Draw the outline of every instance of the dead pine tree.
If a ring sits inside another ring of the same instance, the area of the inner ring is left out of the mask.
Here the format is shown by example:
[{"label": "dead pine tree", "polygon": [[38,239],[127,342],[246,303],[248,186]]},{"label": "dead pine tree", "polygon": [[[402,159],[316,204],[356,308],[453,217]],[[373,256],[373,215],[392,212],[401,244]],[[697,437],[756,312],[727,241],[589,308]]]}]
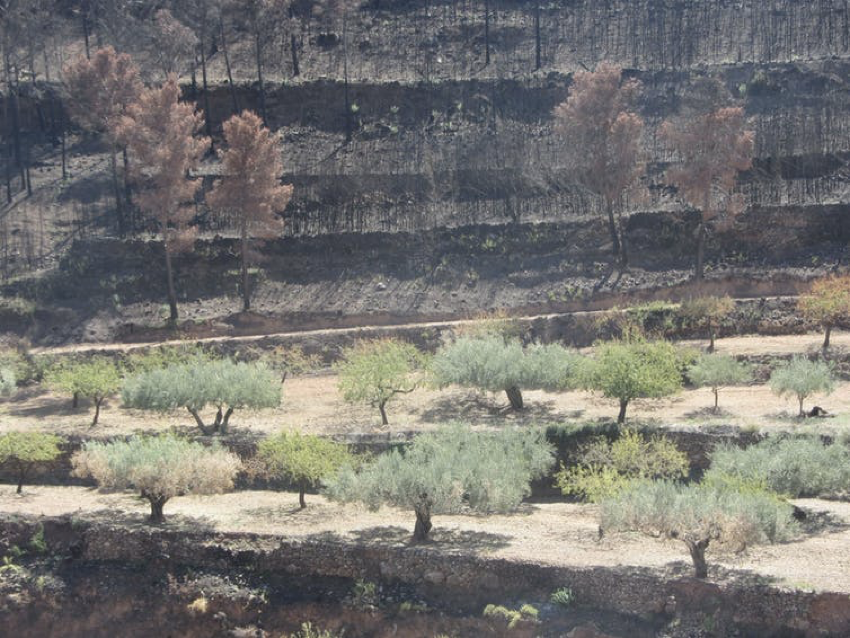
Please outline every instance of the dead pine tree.
[{"label": "dead pine tree", "polygon": [[193,105],[179,102],[180,90],[176,78],[172,73],[161,87],[146,89],[129,109],[120,126],[120,134],[134,160],[132,178],[139,188],[138,203],[140,209],[154,220],[162,234],[166,269],[170,322],[175,323],[179,317],[173,276],[172,255],[192,248],[195,228],[189,224],[194,216],[193,199],[202,182],[191,178],[191,172],[197,168],[205,151],[209,146],[209,138],[196,136],[203,126],[203,116],[195,111]]},{"label": "dead pine tree", "polygon": [[644,171],[644,163],[640,143],[644,121],[629,108],[640,90],[640,82],[622,79],[622,68],[603,62],[595,71],[578,72],[574,75],[568,98],[554,109],[555,129],[563,138],[565,167],[578,185],[600,198],[607,218],[613,253],[623,268],[628,262],[624,222],[622,218],[622,202],[625,195],[640,196],[640,178]]},{"label": "dead pine tree", "polygon": [[706,241],[710,227],[729,226],[744,209],[743,197],[734,191],[739,173],[751,167],[754,148],[754,133],[746,128],[744,109],[739,106],[723,105],[729,98],[728,93],[716,83],[713,88],[716,96],[707,110],[688,109],[678,117],[663,123],[660,133],[679,160],[667,171],[666,179],[678,189],[679,196],[690,205],[699,210],[700,216],[696,231],[697,245],[694,275],[695,280],[703,279]]},{"label": "dead pine tree", "polygon": [[243,311],[250,310],[250,284],[248,266],[252,256],[251,239],[279,237],[283,230],[283,220],[277,215],[286,208],[292,193],[292,186],[280,184],[280,176],[283,172],[279,139],[268,130],[256,114],[247,111],[232,117],[224,125],[224,137],[227,148],[222,153],[223,176],[206,199],[211,208],[222,211],[233,219],[239,231]]},{"label": "dead pine tree", "polygon": [[[128,230],[122,197],[122,186],[118,171],[118,153],[122,150],[118,132],[122,119],[128,108],[138,97],[142,89],[138,70],[129,55],[116,53],[112,47],[104,47],[93,52],[90,59],[83,56],[64,69],[64,84],[66,95],[66,105],[73,121],[86,131],[104,136],[110,147],[110,159],[118,229],[122,236]],[[124,184],[123,191],[127,190],[126,171],[123,176]]]}]

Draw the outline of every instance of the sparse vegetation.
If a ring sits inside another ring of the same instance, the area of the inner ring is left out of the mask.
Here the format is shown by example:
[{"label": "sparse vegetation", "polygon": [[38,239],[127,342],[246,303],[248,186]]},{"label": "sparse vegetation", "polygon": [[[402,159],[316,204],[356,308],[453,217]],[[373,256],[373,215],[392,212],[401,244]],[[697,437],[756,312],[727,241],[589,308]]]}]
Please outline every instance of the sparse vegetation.
[{"label": "sparse vegetation", "polygon": [[531,481],[544,475],[553,463],[553,451],[539,430],[509,429],[494,433],[476,432],[456,423],[434,432],[420,434],[405,450],[394,450],[378,457],[358,472],[351,468],[344,468],[329,485],[327,493],[330,498],[345,502],[360,501],[374,510],[385,504],[413,510],[417,519],[413,536],[415,541],[426,541],[432,528],[431,515],[468,510],[482,512],[506,512],[515,509],[530,492]]},{"label": "sparse vegetation", "polygon": [[59,363],[46,374],[47,383],[56,390],[71,395],[76,407],[77,397],[88,398],[93,402],[95,409],[91,425],[97,425],[103,401],[108,397],[118,392],[122,384],[122,377],[121,372],[113,360],[105,357],[92,357],[87,360]]},{"label": "sparse vegetation", "polygon": [[14,370],[11,368],[4,368],[0,368],[0,398],[11,396],[17,388],[17,382]]},{"label": "sparse vegetation", "polygon": [[537,623],[539,614],[537,609],[531,605],[525,604],[519,609],[511,609],[501,605],[488,604],[483,611],[483,617],[500,618],[506,621],[509,629],[513,629],[524,621],[532,623]]},{"label": "sparse vegetation", "polygon": [[813,283],[809,294],[799,297],[798,308],[806,319],[820,325],[824,331],[824,341],[822,346],[824,351],[829,348],[831,332],[835,327],[844,324],[850,324],[850,275],[834,275],[817,280]]},{"label": "sparse vegetation", "polygon": [[161,523],[164,519],[163,506],[173,497],[189,494],[217,494],[231,489],[236,475],[242,467],[239,457],[216,446],[209,447],[169,435],[154,437],[134,437],[126,441],[115,441],[107,443],[92,441],[85,443],[83,449],[72,458],[74,476],[94,478],[102,489],[133,489],[150,502],[150,523]]},{"label": "sparse vegetation", "polygon": [[686,325],[696,328],[703,328],[707,330],[709,339],[709,345],[706,351],[710,354],[715,351],[716,332],[719,324],[735,310],[735,303],[729,296],[717,297],[706,296],[688,299],[682,303],[679,312]]},{"label": "sparse vegetation", "polygon": [[779,396],[795,396],[799,404],[798,416],[805,417],[806,413],[803,406],[806,399],[815,394],[830,394],[834,389],[835,385],[832,368],[827,362],[810,360],[802,356],[794,356],[791,360],[774,370],[770,378],[770,386],[772,391]]},{"label": "sparse vegetation", "polygon": [[577,463],[568,467],[562,465],[556,476],[556,484],[563,494],[577,497],[590,502],[597,502],[614,496],[636,479],[682,479],[687,477],[690,468],[687,455],[682,452],[668,439],[659,435],[645,436],[635,430],[626,428],[618,439],[612,442],[603,437],[596,438],[583,449]]}]

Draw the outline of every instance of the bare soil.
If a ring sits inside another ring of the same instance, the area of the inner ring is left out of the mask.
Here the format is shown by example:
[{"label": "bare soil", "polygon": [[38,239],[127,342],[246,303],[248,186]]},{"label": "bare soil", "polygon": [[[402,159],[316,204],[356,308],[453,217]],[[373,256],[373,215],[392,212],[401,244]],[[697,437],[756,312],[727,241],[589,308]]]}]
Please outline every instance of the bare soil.
[{"label": "bare soil", "polygon": [[[651,539],[638,534],[599,535],[595,505],[541,502],[525,505],[518,514],[481,516],[436,516],[432,541],[445,550],[559,566],[593,566],[647,568],[673,574],[690,574],[690,564],[683,544],[677,541]],[[224,532],[249,532],[315,539],[324,538],[393,545],[409,544],[414,521],[412,513],[387,507],[373,513],[360,506],[335,504],[319,496],[308,496],[308,508],[299,510],[296,494],[266,491],[242,491],[218,496],[190,496],[172,499],[166,506],[166,525]],[[751,548],[742,554],[710,553],[712,579],[743,578],[790,588],[850,592],[850,555],[845,551],[850,541],[850,504],[807,499],[794,502],[810,514],[798,538],[790,542]],[[140,498],[124,493],[100,493],[94,489],[79,487],[29,487],[21,497],[14,495],[14,486],[0,486],[0,512],[50,516],[69,514],[83,518],[99,518],[132,526],[146,525],[149,508]]]},{"label": "bare soil", "polygon": [[[269,433],[288,427],[314,433],[339,434],[394,431],[427,430],[450,421],[463,421],[480,427],[589,421],[613,418],[617,412],[616,401],[585,391],[555,392],[525,391],[526,409],[519,412],[510,410],[505,394],[480,393],[454,387],[441,390],[425,387],[396,399],[388,407],[391,425],[382,427],[378,411],[366,405],[345,403],[337,388],[337,375],[329,371],[287,379],[283,387],[283,401],[278,409],[257,411],[245,410],[235,412],[231,428],[259,433]],[[792,428],[802,431],[842,431],[850,427],[850,382],[841,382],[830,396],[816,395],[806,400],[807,409],[819,404],[834,418],[798,420],[796,398],[775,396],[765,384],[725,388],[720,390],[720,412],[712,412],[713,395],[710,389],[686,389],[672,397],[660,400],[635,400],[629,408],[628,419],[657,425],[718,424],[767,430]],[[33,385],[0,406],[0,430],[43,430],[65,435],[108,436],[173,428],[195,429],[192,417],[184,410],[161,414],[122,408],[118,395],[105,401],[97,427],[90,427],[92,410],[85,400],[77,410],[72,409],[70,398]],[[784,355],[818,350],[822,339],[818,334],[774,337],[735,337],[717,341],[719,353],[752,356]],[[850,333],[840,333],[833,336],[834,349],[850,349]],[[682,342],[693,347],[704,347],[704,342]]]}]

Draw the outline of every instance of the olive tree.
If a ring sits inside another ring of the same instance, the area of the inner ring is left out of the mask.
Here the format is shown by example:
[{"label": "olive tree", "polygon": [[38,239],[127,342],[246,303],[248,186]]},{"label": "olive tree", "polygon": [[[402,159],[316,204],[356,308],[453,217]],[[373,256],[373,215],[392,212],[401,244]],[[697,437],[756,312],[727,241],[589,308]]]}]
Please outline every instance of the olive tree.
[{"label": "olive tree", "polygon": [[770,378],[769,384],[772,391],[779,396],[795,396],[799,404],[798,416],[802,417],[806,415],[803,406],[805,399],[816,393],[830,394],[835,388],[831,365],[823,361],[812,361],[803,356],[796,355],[788,362],[773,371]]},{"label": "olive tree", "polygon": [[735,308],[735,302],[728,296],[718,297],[707,296],[689,299],[682,302],[679,312],[686,324],[696,328],[703,328],[707,331],[709,339],[708,353],[714,353],[715,346],[716,331],[721,321],[732,313]]},{"label": "olive tree", "polygon": [[73,397],[75,408],[78,397],[88,398],[94,403],[95,411],[91,425],[97,425],[102,404],[107,397],[115,393],[121,388],[122,380],[122,373],[113,361],[106,357],[93,357],[87,361],[60,363],[47,373],[47,383],[56,390],[69,394]]},{"label": "olive tree", "polygon": [[6,397],[11,395],[15,392],[17,382],[15,373],[13,369],[3,367],[5,368],[0,368],[0,397]]},{"label": "olive tree", "polygon": [[737,487],[728,482],[683,485],[667,481],[638,481],[600,504],[600,528],[605,531],[637,531],[655,537],[661,536],[682,541],[688,548],[697,578],[707,578],[706,551],[711,543],[739,552],[753,544],[786,540],[796,532],[796,525],[792,516],[793,507],[774,494],[755,488]]},{"label": "olive tree", "polygon": [[49,462],[55,460],[61,453],[59,446],[61,439],[57,436],[50,434],[38,432],[10,432],[0,436],[0,464],[8,465],[12,467],[18,478],[16,493],[21,494],[24,480],[30,471],[36,464]]},{"label": "olive tree", "polygon": [[505,338],[496,334],[478,336],[462,336],[443,346],[436,354],[431,363],[431,373],[437,384],[442,387],[453,384],[491,392],[505,392],[512,409],[519,410],[524,408],[522,389],[560,390],[566,388],[580,360],[578,355],[557,344],[542,345],[534,344],[524,347],[519,340]]},{"label": "olive tree", "polygon": [[714,395],[714,412],[718,412],[719,388],[747,383],[752,379],[752,370],[746,363],[738,362],[734,357],[715,354],[701,356],[688,370],[688,377],[696,387],[710,387]]},{"label": "olive tree", "polygon": [[241,462],[236,455],[217,446],[206,446],[170,435],[153,437],[133,437],[126,441],[99,442],[89,441],[72,458],[74,476],[94,478],[102,489],[136,490],[151,504],[150,520],[153,524],[164,521],[163,509],[166,502],[173,497],[190,494],[217,494],[232,488],[234,478],[241,468]]},{"label": "olive tree", "polygon": [[260,441],[257,451],[257,460],[260,466],[260,473],[269,478],[290,482],[298,487],[299,493],[299,504],[302,509],[306,507],[305,494],[307,489],[320,487],[324,481],[331,479],[342,467],[353,463],[353,458],[346,445],[318,436],[285,431]]},{"label": "olive tree", "polygon": [[[230,417],[235,409],[246,408],[256,409],[277,407],[280,403],[281,389],[280,382],[273,372],[261,364],[236,363],[228,359],[214,360],[199,358],[188,363],[151,370],[129,378],[123,387],[123,403],[128,407],[165,412],[184,407],[191,413],[199,429],[206,435],[227,433]],[[214,406],[217,410],[214,422],[208,426],[199,412],[208,405]]]},{"label": "olive tree", "polygon": [[681,356],[673,345],[664,341],[651,342],[647,341],[628,342],[612,341],[598,345],[594,357],[585,362],[581,375],[582,383],[587,389],[599,391],[606,397],[619,400],[618,423],[624,423],[627,408],[631,400],[638,398],[659,398],[672,395],[682,387]]},{"label": "olive tree", "polygon": [[850,323],[850,275],[834,275],[817,280],[813,284],[809,294],[799,297],[798,307],[805,318],[821,325],[824,331],[823,349],[828,350],[830,343],[831,330],[838,325]]},{"label": "olive tree", "polygon": [[347,402],[365,402],[379,410],[383,425],[389,424],[386,410],[387,403],[397,395],[411,393],[418,387],[416,372],[424,366],[424,356],[414,345],[394,339],[362,340],[343,351],[341,360],[336,367],[339,377],[338,386]]},{"label": "olive tree", "polygon": [[512,428],[496,432],[477,432],[464,425],[455,424],[417,436],[408,447],[383,454],[357,471],[350,467],[343,468],[328,485],[327,494],[331,499],[347,502],[362,502],[374,510],[385,504],[414,511],[416,519],[413,541],[426,541],[432,526],[432,515],[469,511],[485,513],[514,511],[530,492],[530,482],[544,476],[554,463],[552,446],[546,441],[542,430]]}]

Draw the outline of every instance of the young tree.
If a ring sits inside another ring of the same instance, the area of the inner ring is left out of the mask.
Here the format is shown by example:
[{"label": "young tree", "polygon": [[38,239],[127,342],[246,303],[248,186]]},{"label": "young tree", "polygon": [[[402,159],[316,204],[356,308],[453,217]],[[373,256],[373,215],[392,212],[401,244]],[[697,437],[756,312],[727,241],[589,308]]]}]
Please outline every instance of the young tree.
[{"label": "young tree", "polygon": [[831,332],[833,328],[839,325],[850,323],[850,275],[832,275],[818,280],[813,283],[809,294],[799,297],[798,308],[806,319],[817,323],[823,327],[824,333],[823,351],[829,349]]},{"label": "young tree", "polygon": [[339,377],[338,386],[345,400],[351,402],[364,402],[379,409],[383,425],[389,425],[385,407],[394,396],[412,392],[420,385],[415,373],[423,367],[425,357],[414,345],[393,339],[377,339],[357,342],[342,353],[342,359],[337,366]]},{"label": "young tree", "polygon": [[102,403],[109,396],[115,393],[121,388],[122,380],[122,373],[111,359],[104,357],[93,357],[88,361],[74,362],[67,364],[59,364],[49,371],[47,377],[48,384],[56,390],[70,394],[76,403],[78,397],[90,398],[96,407],[91,426],[97,425]]},{"label": "young tree", "polygon": [[37,432],[10,432],[0,435],[0,464],[7,464],[13,467],[18,479],[16,493],[20,494],[26,477],[30,471],[36,464],[49,462],[55,460],[61,453],[59,446],[61,439],[55,435]]},{"label": "young tree", "polygon": [[682,541],[687,547],[693,563],[695,578],[707,578],[708,572],[705,553],[711,543],[739,552],[751,544],[787,540],[797,531],[792,515],[793,507],[774,494],[756,489],[735,489],[733,485],[724,484],[682,485],[664,481],[639,481],[600,504],[600,528],[606,531],[638,531],[654,537],[661,536]]},{"label": "young tree", "polygon": [[566,388],[578,365],[578,355],[557,344],[546,345],[534,344],[524,348],[518,340],[505,338],[497,334],[478,336],[462,336],[441,348],[433,358],[430,369],[436,383],[442,387],[453,384],[491,392],[505,392],[512,409],[521,410],[524,406],[522,389],[561,390]]},{"label": "young tree", "polygon": [[320,487],[326,481],[332,479],[342,467],[353,464],[353,458],[347,446],[318,436],[285,431],[260,441],[257,451],[257,459],[261,466],[261,473],[265,476],[276,480],[289,482],[297,486],[299,493],[299,504],[302,509],[306,507],[305,494],[307,489]]},{"label": "young tree", "polygon": [[744,208],[743,200],[733,193],[739,172],[746,171],[751,167],[754,147],[754,133],[746,128],[745,116],[743,107],[717,106],[716,100],[705,112],[688,112],[662,125],[660,133],[679,158],[679,164],[668,169],[667,178],[678,190],[681,197],[700,212],[700,220],[697,229],[697,250],[695,266],[695,280],[703,279],[705,245],[709,227],[718,224],[728,225]]},{"label": "young tree", "polygon": [[203,118],[192,105],[179,102],[180,90],[175,75],[170,75],[162,87],[144,90],[138,100],[130,106],[119,127],[121,137],[126,140],[129,151],[135,158],[133,176],[141,189],[138,199],[139,208],[155,220],[163,237],[171,323],[178,320],[177,298],[174,285],[172,254],[191,248],[194,236],[189,224],[194,216],[193,198],[201,183],[191,178],[190,171],[196,169],[205,150],[209,145],[209,138],[194,137],[203,125]]},{"label": "young tree", "polygon": [[735,309],[735,302],[729,296],[717,297],[705,296],[685,300],[681,305],[680,314],[687,324],[695,327],[707,329],[710,341],[707,352],[712,354],[715,349],[716,330],[720,322],[731,314]]},{"label": "young tree", "polygon": [[222,154],[223,177],[206,199],[210,207],[223,211],[232,216],[239,230],[243,304],[243,311],[250,310],[250,295],[248,269],[250,257],[250,239],[255,238],[272,238],[280,236],[283,231],[283,220],[276,215],[284,210],[292,194],[292,185],[281,185],[279,178],[283,171],[278,138],[267,130],[258,116],[250,111],[231,117],[224,125],[224,137],[228,147]]},{"label": "young tree", "polygon": [[718,411],[718,400],[719,389],[727,386],[744,384],[752,380],[752,371],[749,365],[737,361],[734,357],[714,354],[710,354],[702,357],[688,369],[687,375],[692,383],[698,387],[710,387],[714,395],[714,412]]},{"label": "young tree", "polygon": [[[91,58],[81,57],[64,69],[64,82],[67,95],[66,104],[72,119],[83,129],[104,136],[110,144],[112,177],[119,232],[123,234],[127,231],[127,220],[124,213],[118,170],[117,155],[121,149],[120,124],[130,105],[137,100],[142,90],[139,72],[129,55],[116,53],[112,46],[95,50]],[[123,175],[125,183],[128,175]]]},{"label": "young tree", "polygon": [[[622,218],[623,198],[626,194],[637,189],[644,167],[640,144],[644,121],[629,108],[640,89],[638,80],[622,80],[622,68],[602,62],[595,72],[580,72],[575,74],[568,99],[555,108],[554,113],[556,130],[565,138],[566,166],[577,183],[600,198],[607,216],[613,251],[624,266],[627,262],[627,252],[625,242],[625,230]],[[619,220],[619,231],[615,216],[615,212]]]},{"label": "young tree", "polygon": [[788,395],[796,396],[799,403],[799,411],[798,416],[802,417],[806,416],[803,406],[804,400],[813,394],[820,393],[829,394],[834,390],[835,386],[831,365],[823,361],[812,361],[803,356],[796,355],[790,361],[773,371],[769,383],[772,391],[781,397]]},{"label": "young tree", "polygon": [[[281,386],[274,373],[264,366],[256,364],[235,363],[228,359],[213,361],[200,359],[191,362],[148,371],[132,377],[125,382],[123,392],[123,403],[128,407],[164,412],[180,408],[187,408],[204,435],[225,434],[229,426],[229,420],[234,410],[242,408],[259,409],[276,407],[280,404]],[[217,410],[214,422],[208,426],[199,413],[208,405],[214,405]]]},{"label": "young tree", "polygon": [[413,541],[426,541],[432,528],[431,515],[457,513],[468,509],[480,513],[505,512],[515,510],[529,493],[531,481],[544,476],[554,462],[552,446],[546,442],[543,431],[513,428],[493,433],[475,432],[462,425],[452,425],[418,436],[404,451],[394,450],[380,456],[357,472],[350,467],[343,468],[328,485],[327,494],[331,499],[347,502],[363,502],[371,509],[377,509],[383,504],[413,510],[416,517]]},{"label": "young tree", "polygon": [[676,393],[682,387],[681,362],[680,357],[673,345],[663,341],[651,342],[641,341],[629,343],[612,341],[600,344],[596,349],[595,356],[587,362],[582,373],[582,384],[588,389],[600,391],[605,397],[618,399],[620,407],[617,423],[624,423],[628,404],[634,398],[660,398]]},{"label": "young tree", "polygon": [[216,494],[232,489],[234,477],[241,469],[241,462],[237,456],[216,446],[209,447],[168,435],[154,437],[134,437],[128,440],[105,443],[90,441],[72,459],[74,476],[94,478],[103,489],[134,489],[151,504],[150,523],[160,523],[164,521],[163,508],[166,502],[173,497],[189,494]]}]

